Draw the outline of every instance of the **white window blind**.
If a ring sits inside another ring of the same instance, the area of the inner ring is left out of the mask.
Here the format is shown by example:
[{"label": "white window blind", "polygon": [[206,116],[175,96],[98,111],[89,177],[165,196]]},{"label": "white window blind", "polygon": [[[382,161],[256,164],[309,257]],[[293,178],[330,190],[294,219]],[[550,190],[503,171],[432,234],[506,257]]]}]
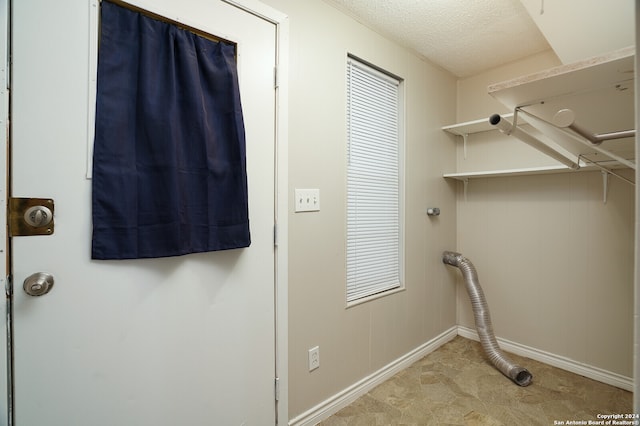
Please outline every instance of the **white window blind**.
[{"label": "white window blind", "polygon": [[400,82],[396,79],[364,64],[349,57],[347,69],[347,120],[348,142],[347,191],[347,303],[389,290],[400,287],[400,165],[399,120]]}]

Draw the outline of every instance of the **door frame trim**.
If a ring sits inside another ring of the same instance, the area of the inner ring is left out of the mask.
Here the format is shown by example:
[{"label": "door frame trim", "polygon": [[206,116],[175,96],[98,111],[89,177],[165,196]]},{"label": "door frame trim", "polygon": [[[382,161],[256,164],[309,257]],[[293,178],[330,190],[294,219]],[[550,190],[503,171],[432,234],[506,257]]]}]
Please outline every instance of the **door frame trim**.
[{"label": "door frame trim", "polygon": [[276,207],[275,216],[277,231],[275,257],[275,285],[276,363],[275,370],[278,381],[278,392],[279,396],[276,407],[276,417],[278,425],[285,425],[289,423],[288,404],[288,192],[288,122],[289,112],[288,108],[289,56],[289,19],[287,15],[257,0],[221,0],[227,3],[272,23],[276,26],[276,65],[277,69],[275,141],[276,147]]}]

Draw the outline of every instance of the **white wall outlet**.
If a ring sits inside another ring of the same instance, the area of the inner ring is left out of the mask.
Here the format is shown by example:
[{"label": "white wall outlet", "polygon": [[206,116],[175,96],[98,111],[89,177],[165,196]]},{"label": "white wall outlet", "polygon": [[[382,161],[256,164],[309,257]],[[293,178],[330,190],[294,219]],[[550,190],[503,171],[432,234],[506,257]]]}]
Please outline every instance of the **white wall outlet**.
[{"label": "white wall outlet", "polygon": [[310,349],[309,348],[308,355],[308,359],[309,371],[312,371],[320,367],[320,361],[319,346],[317,346]]},{"label": "white wall outlet", "polygon": [[303,212],[320,211],[320,194],[319,189],[295,189],[295,212]]}]

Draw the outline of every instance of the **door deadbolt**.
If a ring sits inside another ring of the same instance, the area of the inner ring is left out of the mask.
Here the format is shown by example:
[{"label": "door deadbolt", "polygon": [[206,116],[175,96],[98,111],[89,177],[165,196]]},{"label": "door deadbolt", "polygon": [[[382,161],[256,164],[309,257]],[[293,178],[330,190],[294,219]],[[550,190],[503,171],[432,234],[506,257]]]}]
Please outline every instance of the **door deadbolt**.
[{"label": "door deadbolt", "polygon": [[25,279],[23,285],[23,289],[28,295],[33,296],[39,296],[47,294],[52,288],[54,284],[54,280],[53,276],[47,273],[39,272],[31,275]]},{"label": "door deadbolt", "polygon": [[24,219],[28,225],[38,228],[44,227],[50,224],[53,218],[53,214],[51,210],[47,207],[42,205],[36,205],[38,206],[33,206],[27,209],[24,214]]},{"label": "door deadbolt", "polygon": [[54,200],[49,198],[24,198],[10,197],[8,205],[9,237],[23,236],[46,235],[50,235],[54,234],[55,212]]}]

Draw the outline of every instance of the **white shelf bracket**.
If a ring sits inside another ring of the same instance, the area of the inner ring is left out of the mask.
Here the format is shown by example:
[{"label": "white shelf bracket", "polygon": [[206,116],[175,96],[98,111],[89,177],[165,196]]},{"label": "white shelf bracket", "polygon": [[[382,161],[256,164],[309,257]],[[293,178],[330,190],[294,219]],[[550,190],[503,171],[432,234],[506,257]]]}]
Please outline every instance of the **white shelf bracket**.
[{"label": "white shelf bracket", "polygon": [[607,202],[608,191],[609,177],[609,173],[605,171],[601,171],[602,176],[603,180],[603,203],[606,204]]},{"label": "white shelf bracket", "polygon": [[467,143],[469,134],[467,133],[465,133],[462,135],[463,139],[463,157],[466,161],[467,157]]},{"label": "white shelf bracket", "polygon": [[467,196],[469,180],[470,179],[466,178],[464,179],[463,180],[463,192],[464,200],[466,203],[467,199]]}]

